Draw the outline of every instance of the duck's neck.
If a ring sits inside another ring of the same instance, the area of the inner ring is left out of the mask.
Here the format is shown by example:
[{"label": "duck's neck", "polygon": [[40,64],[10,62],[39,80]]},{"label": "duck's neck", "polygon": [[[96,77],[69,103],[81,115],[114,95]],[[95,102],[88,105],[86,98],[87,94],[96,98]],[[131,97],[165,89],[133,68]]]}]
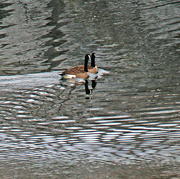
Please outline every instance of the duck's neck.
[{"label": "duck's neck", "polygon": [[95,56],[93,54],[91,57],[91,66],[94,67],[95,67]]},{"label": "duck's neck", "polygon": [[84,66],[84,72],[88,72],[88,63],[89,57],[85,57]]}]

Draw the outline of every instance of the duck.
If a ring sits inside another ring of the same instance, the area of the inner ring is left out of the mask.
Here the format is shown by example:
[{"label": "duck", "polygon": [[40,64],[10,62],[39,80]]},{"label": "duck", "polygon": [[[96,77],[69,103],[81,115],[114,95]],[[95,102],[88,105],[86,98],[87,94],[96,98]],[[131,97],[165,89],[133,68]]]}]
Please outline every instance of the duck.
[{"label": "duck", "polygon": [[89,75],[88,68],[88,62],[91,57],[90,58],[90,54],[86,54],[85,57],[84,61],[84,65],[72,67],[60,73],[61,76],[65,79],[80,78],[86,79]]},{"label": "duck", "polygon": [[[88,72],[91,73],[98,73],[98,69],[96,65],[95,64],[95,57],[96,57],[95,53],[92,53],[90,59],[91,57],[91,65],[92,66],[88,65]],[[85,65],[82,65],[78,66],[78,68],[83,70],[84,66]]]}]

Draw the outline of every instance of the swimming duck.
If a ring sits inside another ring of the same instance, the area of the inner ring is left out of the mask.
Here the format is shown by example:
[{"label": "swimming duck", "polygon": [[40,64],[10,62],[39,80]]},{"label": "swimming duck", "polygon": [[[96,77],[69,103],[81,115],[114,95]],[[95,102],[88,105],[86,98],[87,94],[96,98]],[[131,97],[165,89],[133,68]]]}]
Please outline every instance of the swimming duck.
[{"label": "swimming duck", "polygon": [[65,79],[77,78],[81,78],[85,79],[89,76],[88,67],[88,62],[90,58],[90,55],[88,54],[85,55],[84,65],[72,67],[66,70],[59,74]]},{"label": "swimming duck", "polygon": [[[92,66],[88,65],[88,72],[91,73],[97,73],[98,71],[97,65],[96,67],[95,64],[95,53],[92,53],[91,56],[91,65]],[[80,69],[80,67],[83,71],[84,65],[81,65],[77,67]]]}]

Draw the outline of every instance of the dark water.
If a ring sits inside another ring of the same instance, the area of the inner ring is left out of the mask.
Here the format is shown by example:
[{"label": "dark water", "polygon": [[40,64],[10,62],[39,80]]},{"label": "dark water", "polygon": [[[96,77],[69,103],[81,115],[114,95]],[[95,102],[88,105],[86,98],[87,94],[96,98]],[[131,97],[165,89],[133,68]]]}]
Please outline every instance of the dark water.
[{"label": "dark water", "polygon": [[[180,28],[180,1],[174,0],[132,0],[92,0],[88,1],[80,0],[35,0],[31,1],[17,0],[2,0],[0,4],[0,126],[0,178],[114,178],[174,178],[180,178],[180,103]],[[95,81],[89,81],[84,85],[75,85],[59,79],[58,72],[71,66],[82,64],[85,53],[96,52],[97,56],[96,62],[99,68],[111,72],[102,76]],[[90,95],[86,95],[87,88],[93,89]]]}]

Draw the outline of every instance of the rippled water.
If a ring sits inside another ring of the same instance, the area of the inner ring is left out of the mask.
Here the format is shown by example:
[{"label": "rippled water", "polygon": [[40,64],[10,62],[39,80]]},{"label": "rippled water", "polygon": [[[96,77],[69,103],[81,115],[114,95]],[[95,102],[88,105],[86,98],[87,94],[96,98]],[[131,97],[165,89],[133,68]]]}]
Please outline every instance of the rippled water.
[{"label": "rippled water", "polygon": [[[47,0],[22,1],[4,0],[0,2],[0,127],[0,177],[5,178],[11,177],[16,178],[139,178],[179,178],[180,157],[180,89],[179,85],[180,61],[179,39],[180,35],[180,2],[176,0],[143,0],[138,1],[110,0],[95,1]],[[82,64],[85,53],[97,52],[96,62],[101,71],[106,70],[110,74],[105,74],[94,80],[89,80],[83,85],[76,85],[67,81],[60,80],[58,73],[68,67]]]}]

